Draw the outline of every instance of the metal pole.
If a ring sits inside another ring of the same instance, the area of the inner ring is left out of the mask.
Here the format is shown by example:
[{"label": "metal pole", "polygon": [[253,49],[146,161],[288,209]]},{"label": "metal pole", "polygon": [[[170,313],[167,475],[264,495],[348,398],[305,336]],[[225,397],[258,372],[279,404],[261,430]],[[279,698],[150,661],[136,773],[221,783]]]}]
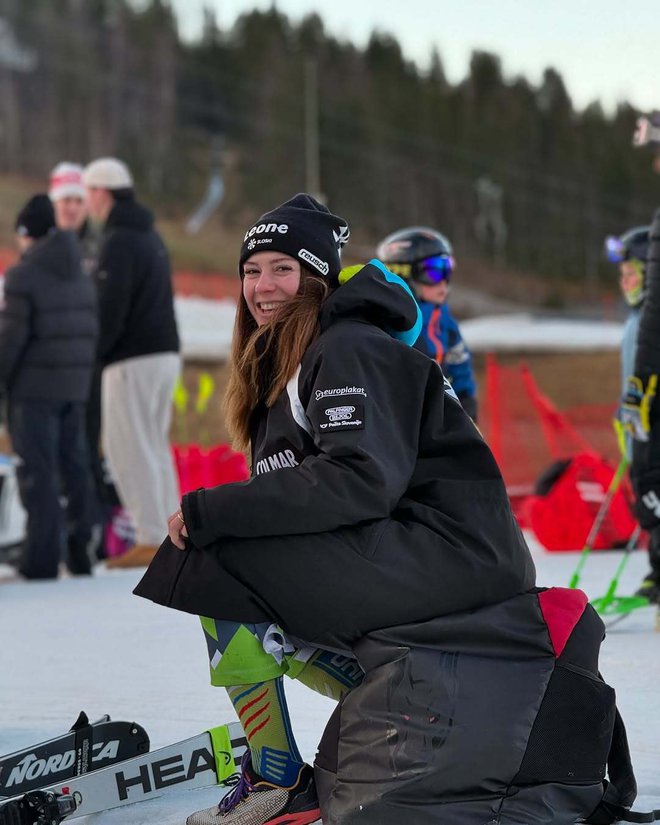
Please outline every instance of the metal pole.
[{"label": "metal pole", "polygon": [[321,192],[320,171],[319,135],[318,122],[318,83],[317,79],[318,69],[316,57],[309,55],[305,57],[304,67],[305,73],[305,180],[306,190],[319,200],[323,200]]}]

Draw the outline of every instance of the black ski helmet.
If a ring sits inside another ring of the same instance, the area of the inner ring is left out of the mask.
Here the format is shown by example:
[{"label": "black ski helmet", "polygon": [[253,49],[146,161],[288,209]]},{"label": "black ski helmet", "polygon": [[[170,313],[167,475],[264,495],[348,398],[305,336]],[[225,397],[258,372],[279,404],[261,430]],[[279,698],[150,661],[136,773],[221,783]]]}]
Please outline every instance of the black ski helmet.
[{"label": "black ski helmet", "polygon": [[445,236],[435,230],[424,227],[410,227],[398,230],[388,236],[378,245],[377,256],[394,273],[418,283],[429,285],[437,283],[443,280],[449,281],[455,267],[451,243]]},{"label": "black ski helmet", "polygon": [[645,271],[649,248],[650,238],[648,226],[638,226],[628,230],[620,236],[608,236],[605,241],[606,256],[610,262],[617,263],[630,260],[637,260],[641,262]]}]

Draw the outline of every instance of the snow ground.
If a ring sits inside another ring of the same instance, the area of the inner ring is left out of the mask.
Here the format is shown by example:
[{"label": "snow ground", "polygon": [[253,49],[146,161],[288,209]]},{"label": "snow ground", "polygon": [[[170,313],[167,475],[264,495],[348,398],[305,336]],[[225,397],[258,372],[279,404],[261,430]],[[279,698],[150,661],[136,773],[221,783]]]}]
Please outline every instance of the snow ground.
[{"label": "snow ground", "polygon": [[[150,735],[152,750],[189,737],[235,716],[225,693],[208,685],[206,649],[197,618],[156,606],[130,594],[142,571],[107,571],[100,565],[93,579],[65,579],[55,582],[4,582],[0,586],[0,753],[7,753],[61,733],[71,725],[82,708],[94,719],[107,712],[115,719],[134,720],[142,724]],[[601,669],[607,681],[617,689],[619,706],[627,726],[639,786],[638,811],[660,806],[660,633],[654,632],[654,610],[636,612],[610,631],[602,649]],[[512,315],[477,319],[461,324],[466,339],[472,350],[505,349],[525,344],[526,349],[556,349],[568,341],[573,349],[613,349],[619,346],[621,325]],[[177,310],[185,357],[216,360],[228,354],[235,308],[233,303],[178,297]],[[217,788],[189,791],[175,790],[155,800],[79,819],[80,825],[179,825],[191,811],[214,805],[220,796]],[[333,703],[292,681],[286,685],[294,727],[303,757],[311,761]],[[530,539],[537,566],[539,584],[566,586],[577,561],[577,553],[545,553]],[[621,553],[593,553],[585,568],[581,584],[591,598],[604,595]],[[633,556],[619,586],[622,593],[632,593],[646,571],[646,560],[642,552]],[[0,565],[0,581],[12,572]]]},{"label": "snow ground", "polygon": [[[82,708],[94,719],[108,712],[113,718],[139,721],[150,734],[152,749],[189,737],[217,724],[235,719],[224,690],[209,687],[205,644],[197,618],[157,606],[130,594],[142,571],[107,571],[100,565],[92,579],[67,578],[54,582],[7,582],[0,584],[0,753],[6,753],[61,733],[71,725]],[[619,707],[626,723],[639,786],[638,811],[660,806],[660,633],[654,632],[654,610],[648,608],[632,615],[610,630],[602,648],[601,669],[605,678],[617,691]],[[79,819],[80,825],[179,825],[191,811],[215,804],[220,796],[216,788],[189,791],[175,790],[158,799]],[[294,682],[286,683],[294,727],[303,756],[311,762],[320,735],[334,704]],[[529,539],[537,566],[539,584],[566,586],[577,561],[577,553],[546,553]],[[620,552],[592,553],[583,571],[581,585],[592,598],[604,594],[620,558]],[[646,571],[645,553],[634,553],[619,585],[621,593],[632,593]],[[9,569],[0,567],[0,577],[8,575]]]}]

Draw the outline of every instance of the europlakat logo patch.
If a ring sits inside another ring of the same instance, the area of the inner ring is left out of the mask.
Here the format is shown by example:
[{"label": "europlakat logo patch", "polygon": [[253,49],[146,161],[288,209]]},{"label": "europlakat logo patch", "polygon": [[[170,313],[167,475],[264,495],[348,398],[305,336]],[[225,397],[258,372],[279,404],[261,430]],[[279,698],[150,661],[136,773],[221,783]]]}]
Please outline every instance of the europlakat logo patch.
[{"label": "europlakat logo patch", "polygon": [[315,400],[319,401],[324,398],[329,397],[349,395],[361,395],[366,397],[367,393],[363,387],[351,386],[343,386],[345,387],[340,387],[328,389],[319,389],[315,391]]}]

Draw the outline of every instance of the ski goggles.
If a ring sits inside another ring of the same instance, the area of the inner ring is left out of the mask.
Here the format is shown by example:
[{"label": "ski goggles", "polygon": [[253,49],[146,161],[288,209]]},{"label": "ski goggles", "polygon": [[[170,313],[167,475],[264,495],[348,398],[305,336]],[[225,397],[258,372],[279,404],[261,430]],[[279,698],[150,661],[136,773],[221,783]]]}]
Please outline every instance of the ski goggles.
[{"label": "ski goggles", "polygon": [[431,256],[415,263],[415,280],[426,285],[438,284],[444,281],[449,282],[455,265],[452,256],[442,255],[440,256]]},{"label": "ski goggles", "polygon": [[625,248],[619,237],[613,236],[608,236],[605,241],[605,253],[608,261],[612,263],[622,263],[625,259]]}]

